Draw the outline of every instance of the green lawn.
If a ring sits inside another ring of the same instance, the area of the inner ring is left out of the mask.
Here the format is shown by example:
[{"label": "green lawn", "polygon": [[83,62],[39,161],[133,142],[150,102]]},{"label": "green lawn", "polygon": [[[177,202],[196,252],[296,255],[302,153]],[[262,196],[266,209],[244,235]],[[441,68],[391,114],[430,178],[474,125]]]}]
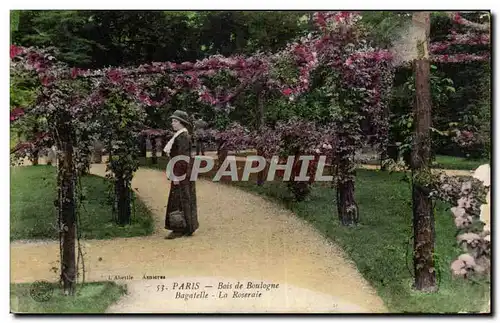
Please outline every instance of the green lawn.
[{"label": "green lawn", "polygon": [[454,258],[460,254],[455,242],[455,229],[450,212],[446,210],[446,205],[438,203],[436,207],[436,233],[437,239],[436,252],[439,268],[439,292],[432,294],[422,294],[411,290],[412,277],[408,268],[412,271],[411,248],[407,240],[411,236],[412,214],[410,203],[410,190],[408,184],[401,181],[402,175],[376,171],[361,170],[357,172],[356,187],[356,196],[361,216],[360,226],[349,228],[340,226],[337,216],[333,191],[324,184],[314,184],[310,200],[298,203],[291,200],[283,183],[266,183],[261,188],[250,182],[235,182],[231,184],[282,202],[300,217],[308,221],[320,232],[341,246],[355,263],[362,274],[376,289],[388,308],[390,312],[409,312],[454,313],[461,311],[479,311],[484,310],[489,289],[488,282],[484,279],[474,282],[453,279],[450,274],[449,265]]},{"label": "green lawn", "polygon": [[58,284],[53,284],[54,288],[53,293],[50,299],[44,302],[36,302],[30,295],[30,283],[20,284],[10,284],[10,304],[11,312],[16,313],[27,313],[31,314],[36,313],[104,313],[107,308],[118,300],[122,295],[126,293],[126,288],[113,282],[95,282],[77,286],[76,296],[64,296]]},{"label": "green lawn", "polygon": [[490,163],[490,161],[484,159],[482,160],[474,160],[468,159],[461,157],[448,156],[442,155],[437,155],[434,165],[435,168],[449,169],[462,170],[473,170],[477,169],[481,165]]},{"label": "green lawn", "polygon": [[[56,168],[44,165],[24,167],[11,167],[10,186],[11,195],[10,206],[10,224],[11,240],[24,239],[58,239],[57,222],[57,210],[54,206],[54,202],[57,198],[56,177]],[[132,225],[121,227],[114,223],[112,216],[111,205],[108,200],[109,182],[104,178],[92,175],[88,175],[80,179],[85,197],[79,208],[82,238],[89,239],[103,239],[117,237],[126,237],[150,235],[154,229],[154,222],[151,213],[142,201],[134,196],[133,202]]]}]

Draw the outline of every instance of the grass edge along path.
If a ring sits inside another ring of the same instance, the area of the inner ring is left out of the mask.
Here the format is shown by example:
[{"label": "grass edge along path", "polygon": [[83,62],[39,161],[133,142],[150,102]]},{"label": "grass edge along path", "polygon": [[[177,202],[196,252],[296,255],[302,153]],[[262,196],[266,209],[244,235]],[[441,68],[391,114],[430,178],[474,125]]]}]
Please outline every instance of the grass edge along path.
[{"label": "grass edge along path", "polygon": [[[42,165],[10,167],[10,240],[58,240],[57,225],[57,210],[52,202],[57,199],[56,176],[56,167]],[[133,191],[132,225],[121,227],[112,220],[112,206],[109,200],[109,196],[113,196],[113,191],[109,192],[109,180],[99,176],[88,174],[81,179],[83,194],[85,198],[79,208],[81,227],[82,239],[108,239],[118,237],[146,236],[152,234],[154,230],[154,221],[152,213],[141,199]]]},{"label": "grass edge along path", "polygon": [[122,295],[126,294],[127,290],[125,285],[119,285],[114,282],[89,282],[91,283],[80,284],[76,286],[76,296],[64,296],[59,284],[51,283],[53,289],[47,301],[42,302],[34,300],[30,293],[33,283],[10,284],[10,311],[15,314],[62,313],[88,313],[105,313],[109,306],[117,302]]},{"label": "grass edge along path", "polygon": [[437,155],[433,167],[436,168],[446,169],[463,170],[475,170],[480,166],[484,164],[491,164],[491,160],[483,159],[474,160],[461,157],[448,156],[444,155]]}]

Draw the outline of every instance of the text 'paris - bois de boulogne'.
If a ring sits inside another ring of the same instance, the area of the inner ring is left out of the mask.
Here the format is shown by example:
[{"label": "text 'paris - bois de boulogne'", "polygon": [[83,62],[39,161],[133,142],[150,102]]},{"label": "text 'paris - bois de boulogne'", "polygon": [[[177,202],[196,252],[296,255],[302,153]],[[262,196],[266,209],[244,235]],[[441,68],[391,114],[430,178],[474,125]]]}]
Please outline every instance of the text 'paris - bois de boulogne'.
[{"label": "text 'paris - bois de boulogne'", "polygon": [[[166,293],[171,292],[175,293],[174,298],[187,300],[190,299],[208,299],[209,297],[222,299],[233,298],[258,298],[262,297],[263,293],[278,289],[280,285],[275,283],[255,282],[249,281],[232,283],[219,281],[215,284],[202,283],[195,281],[175,281],[168,284],[158,284],[154,290],[155,292]],[[131,275],[109,275],[107,280],[132,280],[135,278]],[[168,277],[164,275],[148,275],[144,274],[141,280],[164,280]]]}]

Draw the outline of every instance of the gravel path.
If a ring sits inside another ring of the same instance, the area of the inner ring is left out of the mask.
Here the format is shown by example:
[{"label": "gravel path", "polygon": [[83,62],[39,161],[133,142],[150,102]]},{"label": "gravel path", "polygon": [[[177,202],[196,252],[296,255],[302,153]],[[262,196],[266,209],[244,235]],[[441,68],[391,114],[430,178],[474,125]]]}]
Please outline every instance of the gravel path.
[{"label": "gravel path", "polygon": [[[153,236],[107,240],[88,240],[82,243],[85,254],[86,281],[100,281],[108,279],[127,284],[129,294],[110,308],[109,312],[329,312],[385,312],[386,308],[372,287],[366,282],[340,249],[326,240],[310,226],[296,217],[289,211],[263,198],[230,186],[201,180],[197,182],[197,188],[200,228],[192,237],[173,240],[164,240],[167,233],[163,228],[164,214],[169,184],[161,171],[140,168],[131,185],[150,208],[155,216],[156,230]],[[33,243],[13,242],[11,246],[11,283],[30,282],[42,279],[53,281],[58,279],[51,267],[58,267],[59,246],[56,242]],[[278,288],[264,289],[248,288],[248,281],[254,284],[279,284]],[[92,165],[91,173],[104,176],[105,164]],[[192,287],[199,283],[199,289],[180,289],[190,283]],[[144,276],[165,276],[152,280],[144,279]],[[243,289],[235,288],[239,281]]]}]

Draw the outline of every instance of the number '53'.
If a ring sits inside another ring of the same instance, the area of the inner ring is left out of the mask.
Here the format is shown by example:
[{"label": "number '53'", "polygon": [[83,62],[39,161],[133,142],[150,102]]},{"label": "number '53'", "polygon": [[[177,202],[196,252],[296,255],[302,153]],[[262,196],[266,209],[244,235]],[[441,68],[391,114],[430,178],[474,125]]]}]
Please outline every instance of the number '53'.
[{"label": "number '53'", "polygon": [[166,290],[165,285],[157,285],[157,292],[161,292],[165,290],[165,288]]}]

